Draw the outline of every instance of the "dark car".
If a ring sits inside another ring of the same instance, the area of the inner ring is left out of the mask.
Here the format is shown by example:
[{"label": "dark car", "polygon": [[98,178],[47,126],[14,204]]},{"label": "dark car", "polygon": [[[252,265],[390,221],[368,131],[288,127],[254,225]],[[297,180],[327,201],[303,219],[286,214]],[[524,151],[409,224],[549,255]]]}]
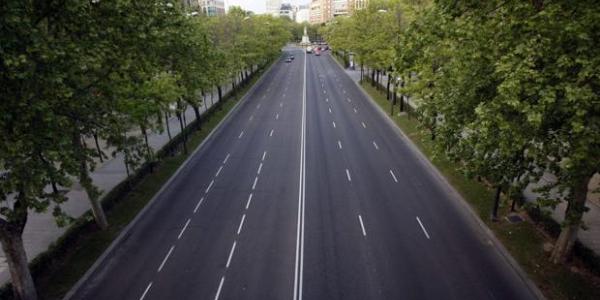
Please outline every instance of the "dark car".
[{"label": "dark car", "polygon": [[290,55],[289,58],[293,60],[295,59],[294,55]]}]

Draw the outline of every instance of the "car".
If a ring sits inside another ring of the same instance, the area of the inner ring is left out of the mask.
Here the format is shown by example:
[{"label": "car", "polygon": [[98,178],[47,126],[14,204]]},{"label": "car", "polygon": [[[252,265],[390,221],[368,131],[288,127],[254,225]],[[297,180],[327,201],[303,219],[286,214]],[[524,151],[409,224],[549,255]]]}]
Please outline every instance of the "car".
[{"label": "car", "polygon": [[295,59],[294,55],[290,55],[289,58],[293,60]]},{"label": "car", "polygon": [[287,58],[286,58],[285,62],[287,63],[291,63],[292,61],[293,60],[289,57]]},{"label": "car", "polygon": [[308,46],[306,49],[306,53],[312,53],[313,49],[312,47]]}]

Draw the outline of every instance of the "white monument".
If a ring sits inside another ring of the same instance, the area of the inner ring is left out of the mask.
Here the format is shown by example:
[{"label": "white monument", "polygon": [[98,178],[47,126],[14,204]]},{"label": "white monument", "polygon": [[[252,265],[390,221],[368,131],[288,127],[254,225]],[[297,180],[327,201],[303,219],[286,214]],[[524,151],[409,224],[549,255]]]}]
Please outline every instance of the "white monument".
[{"label": "white monument", "polygon": [[300,44],[302,46],[307,46],[311,44],[311,43],[308,36],[307,31],[306,25],[304,28],[304,33],[302,37],[302,40]]}]

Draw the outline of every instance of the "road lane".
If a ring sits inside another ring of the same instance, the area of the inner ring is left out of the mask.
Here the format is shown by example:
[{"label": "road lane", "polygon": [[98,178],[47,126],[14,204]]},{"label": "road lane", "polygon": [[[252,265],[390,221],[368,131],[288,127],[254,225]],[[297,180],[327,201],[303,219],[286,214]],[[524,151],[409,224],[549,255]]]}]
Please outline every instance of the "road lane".
[{"label": "road lane", "polygon": [[[117,248],[75,294],[71,299],[138,299],[143,295],[144,299],[213,299],[219,292],[219,299],[279,299],[292,294],[294,244],[291,237],[295,231],[295,224],[288,220],[295,214],[296,172],[288,172],[299,167],[288,156],[293,154],[298,144],[299,119],[297,118],[299,90],[283,97],[284,91],[298,89],[302,79],[301,58],[290,64],[279,61],[250,92],[237,110],[194,156],[146,212]],[[237,234],[241,216],[246,213],[244,231]],[[250,192],[254,194],[252,205],[245,209]],[[261,174],[256,174],[260,163],[264,163]],[[268,132],[274,128],[278,131],[270,136]],[[272,117],[276,114],[281,114],[277,120]],[[274,259],[272,253],[281,253]],[[278,283],[274,288],[269,282]]]},{"label": "road lane", "polygon": [[[312,155],[307,160],[307,192],[316,195],[307,200],[306,282],[305,287],[307,299],[436,299],[440,298],[513,299],[529,299],[534,297],[522,280],[497,250],[488,243],[487,237],[456,202],[440,182],[416,156],[347,76],[328,55],[309,57],[309,76],[319,80],[312,80],[317,87],[308,102],[309,123],[307,147]],[[368,236],[364,239],[356,239],[356,213],[369,220]],[[339,139],[345,148],[333,158],[328,157],[326,144]],[[345,169],[351,170],[351,185],[332,181]],[[335,133],[318,123],[336,121]],[[333,117],[328,114],[329,104],[334,109]],[[340,161],[338,166],[329,161]],[[322,102],[325,94],[328,101]],[[328,180],[326,187],[322,182]]]}]

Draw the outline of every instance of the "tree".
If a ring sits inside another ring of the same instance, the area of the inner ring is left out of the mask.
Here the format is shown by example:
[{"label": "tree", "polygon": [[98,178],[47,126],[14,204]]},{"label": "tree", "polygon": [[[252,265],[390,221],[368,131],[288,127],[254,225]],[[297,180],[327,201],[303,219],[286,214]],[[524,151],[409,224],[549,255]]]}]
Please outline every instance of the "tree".
[{"label": "tree", "polygon": [[[582,2],[572,5],[564,1],[548,3],[537,1],[533,3],[519,2],[438,1],[436,5],[420,13],[420,17],[410,24],[398,47],[397,69],[414,77],[409,87],[403,89],[418,101],[420,117],[436,137],[437,149],[458,161],[468,174],[485,178],[498,187],[536,182],[545,171],[558,176],[558,181],[544,190],[556,188],[568,203],[565,221],[551,258],[555,262],[562,262],[567,258],[576,236],[584,209],[587,185],[592,175],[600,170],[598,152],[600,148],[598,105],[599,82],[595,72],[598,68],[598,25],[592,21],[600,12],[593,4]],[[559,198],[537,204],[556,204]]]}]

